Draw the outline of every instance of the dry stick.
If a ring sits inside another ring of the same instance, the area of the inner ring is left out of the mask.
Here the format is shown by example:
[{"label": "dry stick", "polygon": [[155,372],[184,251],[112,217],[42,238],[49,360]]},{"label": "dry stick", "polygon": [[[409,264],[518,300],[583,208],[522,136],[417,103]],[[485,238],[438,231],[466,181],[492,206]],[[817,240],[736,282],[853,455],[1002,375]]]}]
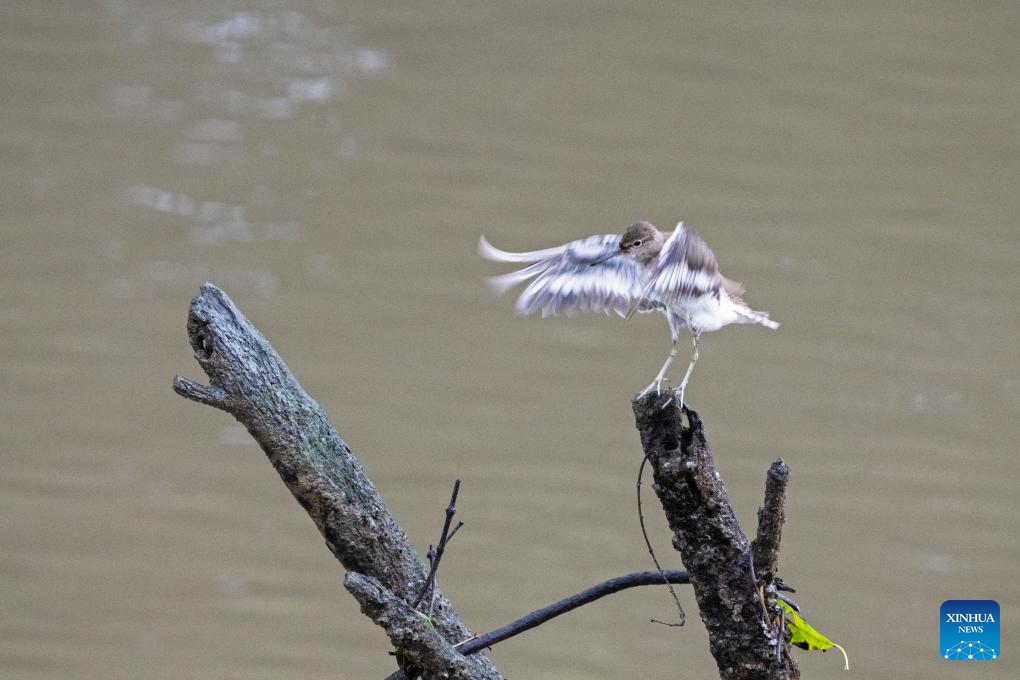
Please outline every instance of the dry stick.
[{"label": "dry stick", "polygon": [[761,606],[762,614],[767,626],[769,616],[762,588],[758,583],[754,563],[752,552],[749,546],[746,556],[749,570],[750,584],[756,594]]},{"label": "dry stick", "polygon": [[499,629],[473,639],[457,648],[464,655],[471,654],[510,638],[576,608],[590,603],[607,595],[632,587],[650,585],[660,585],[664,579],[670,584],[690,584],[687,572],[671,570],[664,572],[637,572],[611,579],[531,613]]},{"label": "dry stick", "polygon": [[778,665],[782,663],[782,655],[784,651],[788,653],[787,643],[786,622],[785,612],[780,612],[778,617],[779,631],[775,654],[775,663]]},{"label": "dry stick", "polygon": [[[758,523],[756,537],[752,542],[747,556],[753,586],[756,590],[769,633],[777,636],[775,643],[775,663],[778,668],[782,663],[782,652],[786,651],[785,640],[785,612],[779,611],[779,626],[773,626],[766,599],[773,603],[779,595],[778,590],[786,586],[776,576],[779,558],[779,549],[785,516],[785,502],[786,488],[790,474],[790,468],[780,459],[772,463],[767,473],[764,500],[758,511]],[[757,563],[759,573],[754,572]]]},{"label": "dry stick", "polygon": [[685,624],[686,617],[685,612],[671,583],[666,577],[664,572],[655,554],[646,530],[643,514],[641,494],[641,487],[642,477],[645,466],[648,461],[647,454],[642,459],[639,469],[636,486],[637,506],[640,525],[643,537],[650,555],[657,570],[673,598],[679,612],[679,623],[670,623],[651,618],[650,622],[657,623],[673,627],[679,627]]},{"label": "dry stick", "polygon": [[[347,570],[368,577],[406,606],[387,609],[390,630],[408,630],[422,620],[405,605],[418,595],[428,571],[347,444],[336,431],[319,405],[307,395],[270,343],[219,288],[207,282],[190,306],[187,322],[188,336],[195,358],[209,379],[207,386],[178,376],[174,380],[174,390],[185,398],[226,411],[242,423],[260,445],[285,484],[318,527],[328,547]],[[432,646],[470,637],[470,633],[438,587],[432,622],[439,636],[418,636],[402,645],[408,655],[439,659],[446,651]],[[499,680],[499,673],[482,654],[463,660],[472,680]],[[370,591],[383,594],[369,580],[352,578],[349,584],[364,595]],[[424,670],[434,674],[451,673],[452,667],[436,666]]]},{"label": "dry stick", "polygon": [[777,632],[772,621],[766,604],[763,587],[759,584],[755,569],[752,549],[749,545],[746,555],[751,586],[754,590],[760,603],[763,621],[769,635],[774,637],[775,652],[774,661],[775,666],[779,667],[782,662],[782,653],[785,641],[783,637],[784,633],[783,623],[786,615],[780,612],[780,621]]},{"label": "dry stick", "polygon": [[[534,611],[500,628],[481,636],[470,638],[453,646],[462,654],[466,656],[474,654],[542,624],[560,615],[614,593],[633,587],[655,585],[661,585],[664,579],[671,584],[690,584],[687,571],[668,570],[660,573],[651,571],[637,572],[613,578],[598,584],[543,608]],[[388,676],[385,680],[399,680],[404,677],[399,671]]]},{"label": "dry stick", "polygon": [[786,488],[790,474],[790,468],[780,459],[772,463],[767,474],[764,501],[758,512],[758,525],[755,539],[752,543],[754,562],[760,576],[760,583],[766,586],[773,582],[778,569],[779,551],[783,525],[785,521],[785,502]]},{"label": "dry stick", "polygon": [[[456,512],[456,503],[460,485],[460,479],[455,480],[450,501],[446,509],[446,515],[439,542],[433,554],[430,558],[430,570],[424,586],[413,604],[412,608],[417,609],[427,592],[434,589],[436,574],[447,543],[452,536],[450,529],[452,519]],[[453,532],[454,534],[464,523],[459,523]]]},{"label": "dry stick", "polygon": [[[697,413],[685,405],[682,409],[663,409],[653,395],[633,400],[633,409],[643,448],[654,474],[654,488],[673,533],[673,546],[679,551],[690,576],[701,619],[708,633],[709,647],[717,663],[721,680],[792,680],[800,676],[795,662],[787,657],[778,668],[774,661],[773,636],[762,626],[760,602],[755,591],[751,589],[746,561],[749,543],[736,518],[707,443],[702,422]],[[778,539],[772,543],[777,555],[779,546]]]},{"label": "dry stick", "polygon": [[[427,614],[431,618],[436,603],[437,593],[437,578],[434,574],[430,590],[430,601]],[[458,521],[457,525],[452,529],[441,546],[444,550],[449,543],[460,528],[464,526],[464,522]],[[437,553],[433,553],[433,557],[429,559],[433,569],[438,570],[438,560]],[[430,561],[434,558],[435,562]],[[441,549],[438,554],[442,553]]]},{"label": "dry stick", "polygon": [[[419,599],[423,593],[429,592],[433,596],[435,596],[437,580],[433,577],[427,579],[422,591],[419,595]],[[426,557],[430,566],[430,572],[434,568],[436,551],[434,547],[431,543],[427,552]],[[432,609],[434,605],[434,597],[430,597],[429,607],[427,612],[425,612],[427,616],[431,617]]]}]

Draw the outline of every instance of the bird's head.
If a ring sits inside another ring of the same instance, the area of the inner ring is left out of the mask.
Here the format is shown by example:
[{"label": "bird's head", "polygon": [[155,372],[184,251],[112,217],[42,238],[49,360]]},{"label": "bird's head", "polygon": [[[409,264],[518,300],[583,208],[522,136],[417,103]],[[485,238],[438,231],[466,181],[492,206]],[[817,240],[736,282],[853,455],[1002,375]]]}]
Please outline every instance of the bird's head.
[{"label": "bird's head", "polygon": [[618,250],[589,263],[594,266],[621,255],[629,257],[643,265],[657,257],[666,238],[655,226],[648,222],[640,221],[630,226],[620,238]]},{"label": "bird's head", "polygon": [[646,221],[641,221],[633,224],[625,231],[620,240],[620,252],[641,264],[645,264],[658,256],[664,242],[664,235],[652,224]]}]

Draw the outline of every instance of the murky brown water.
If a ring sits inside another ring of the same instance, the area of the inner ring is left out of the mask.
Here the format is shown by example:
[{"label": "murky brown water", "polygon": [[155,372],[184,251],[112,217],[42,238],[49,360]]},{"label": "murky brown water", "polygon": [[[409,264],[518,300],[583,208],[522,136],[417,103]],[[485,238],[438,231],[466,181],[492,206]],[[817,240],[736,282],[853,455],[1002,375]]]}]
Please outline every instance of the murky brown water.
[{"label": "murky brown water", "polygon": [[[689,398],[705,417],[719,466],[749,530],[769,461],[782,455],[794,468],[782,569],[814,624],[846,647],[858,677],[953,678],[964,670],[936,657],[938,608],[944,599],[993,598],[1002,604],[1005,655],[981,668],[981,677],[1017,677],[1018,478],[1020,214],[1020,56],[1015,3],[749,3],[685,10],[668,3],[491,3],[155,2],[110,0],[94,3],[6,3],[0,11],[0,351],[7,397],[0,408],[0,667],[4,678],[380,678],[393,668],[385,637],[359,614],[319,536],[243,430],[224,415],[177,398],[169,388],[176,371],[199,377],[183,332],[187,303],[204,279],[221,284],[264,331],[358,453],[395,514],[421,548],[436,538],[452,479],[463,478],[460,512],[467,525],[447,553],[441,580],[471,626],[481,632],[604,578],[649,566],[636,523],[632,489],[640,455],[628,400],[655,372],[669,345],[662,318],[513,319],[510,299],[492,299],[480,281],[492,269],[473,254],[480,232],[507,249],[535,249],[647,218],[665,226],[682,217],[713,245],[728,275],[746,281],[749,301],[785,323],[779,332],[734,327],[706,337]],[[614,596],[495,649],[501,671],[514,678],[712,677],[714,668],[699,624],[672,630],[646,621],[671,615],[668,595],[650,588]],[[839,677],[837,657],[803,653],[804,677]],[[677,567],[658,519],[660,555]]]}]

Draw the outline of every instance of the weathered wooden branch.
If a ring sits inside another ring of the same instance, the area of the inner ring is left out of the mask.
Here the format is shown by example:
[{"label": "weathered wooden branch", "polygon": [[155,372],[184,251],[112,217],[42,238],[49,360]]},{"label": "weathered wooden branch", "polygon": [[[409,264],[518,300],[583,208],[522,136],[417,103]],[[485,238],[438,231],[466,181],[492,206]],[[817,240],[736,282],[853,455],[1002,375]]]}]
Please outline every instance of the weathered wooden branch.
[{"label": "weathered wooden branch", "polygon": [[[448,678],[456,680],[496,680],[501,677],[494,671],[481,668],[469,669],[468,660],[435,630],[426,621],[416,610],[385,588],[374,578],[350,570],[345,577],[344,586],[360,603],[362,611],[385,630],[395,648],[399,651],[405,668],[418,669],[429,678]],[[401,672],[398,677],[405,677]]]},{"label": "weathered wooden branch", "polygon": [[[723,680],[798,678],[797,665],[790,659],[780,631],[774,629],[775,585],[788,468],[779,460],[771,467],[753,549],[739,528],[713,463],[697,414],[685,409],[689,424],[685,428],[680,411],[662,408],[654,396],[633,403],[642,445],[654,472],[655,488],[688,572],[646,572],[615,578],[539,610],[481,637],[472,636],[446,597],[436,589],[431,617],[427,620],[409,604],[418,601],[429,580],[424,564],[388,510],[355,456],[316,403],[304,391],[273,348],[222,291],[207,282],[191,305],[186,329],[196,359],[209,378],[207,386],[176,376],[173,389],[188,399],[227,411],[245,426],[260,445],[286,485],[315,522],[330,550],[348,571],[344,585],[359,602],[363,612],[385,630],[411,672],[392,674],[391,679],[409,677],[499,680],[500,674],[479,651],[603,596],[632,586],[691,582]],[[452,514],[452,501],[443,534],[447,535]]]},{"label": "weathered wooden branch", "polygon": [[780,541],[785,517],[785,491],[790,472],[789,467],[781,460],[777,460],[771,465],[767,475],[764,502],[758,513],[758,525],[756,539],[751,543],[758,581],[762,583],[770,583],[774,580],[778,567]]},{"label": "weathered wooden branch", "polygon": [[[789,657],[779,631],[774,626],[775,585],[771,582],[777,564],[785,483],[789,471],[780,461],[772,468],[759,534],[759,547],[769,581],[752,578],[751,546],[737,522],[721,478],[716,469],[697,413],[689,409],[663,408],[661,399],[652,394],[632,402],[643,449],[653,469],[655,489],[674,535],[673,544],[680,554],[689,574],[702,619],[708,631],[710,648],[723,680],[787,679],[800,677],[796,663]],[[682,424],[686,414],[688,425]]]},{"label": "weathered wooden branch", "polygon": [[[355,456],[327,419],[319,405],[307,395],[271,345],[220,289],[206,282],[191,304],[186,327],[195,358],[210,380],[207,387],[178,376],[173,381],[175,391],[186,398],[227,411],[243,424],[258,442],[290,491],[315,522],[331,551],[347,570],[377,580],[381,587],[403,602],[413,602],[425,583],[428,574],[411,543],[391,515]],[[432,618],[435,627],[445,640],[460,641],[472,636],[442,592],[437,592]],[[470,678],[499,678],[489,659],[480,654],[462,658]],[[431,638],[409,638],[406,654],[426,659],[435,650],[410,648],[413,642]],[[425,669],[427,677],[445,677],[443,668]]]}]

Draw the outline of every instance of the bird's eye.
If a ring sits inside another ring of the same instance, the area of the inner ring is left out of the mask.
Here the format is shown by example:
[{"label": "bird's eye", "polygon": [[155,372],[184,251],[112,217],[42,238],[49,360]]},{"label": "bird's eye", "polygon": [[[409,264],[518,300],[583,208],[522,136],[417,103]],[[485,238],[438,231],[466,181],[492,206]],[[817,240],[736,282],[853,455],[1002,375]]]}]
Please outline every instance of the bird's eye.
[{"label": "bird's eye", "polygon": [[637,247],[641,245],[642,241],[640,240],[636,240],[632,243],[632,247]]}]

